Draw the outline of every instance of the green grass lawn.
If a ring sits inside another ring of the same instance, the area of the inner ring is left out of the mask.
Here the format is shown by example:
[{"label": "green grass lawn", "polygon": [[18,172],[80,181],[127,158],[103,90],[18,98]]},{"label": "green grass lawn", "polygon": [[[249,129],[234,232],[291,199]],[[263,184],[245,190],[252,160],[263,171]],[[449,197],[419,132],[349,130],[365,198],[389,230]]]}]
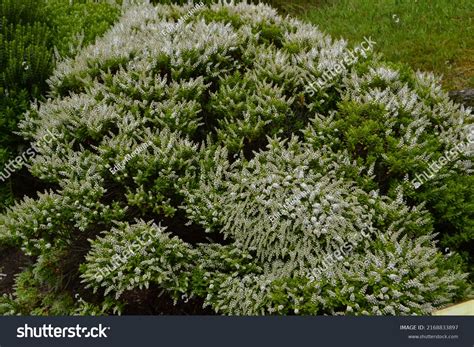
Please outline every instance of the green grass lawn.
[{"label": "green grass lawn", "polygon": [[377,42],[375,50],[384,54],[387,60],[406,63],[416,69],[431,71],[443,76],[443,86],[447,89],[460,89],[474,86],[474,0],[271,0],[270,3],[285,12],[295,14],[319,26],[319,28],[335,37],[342,37],[349,40],[350,44],[356,44],[363,40],[364,36],[369,36]]}]

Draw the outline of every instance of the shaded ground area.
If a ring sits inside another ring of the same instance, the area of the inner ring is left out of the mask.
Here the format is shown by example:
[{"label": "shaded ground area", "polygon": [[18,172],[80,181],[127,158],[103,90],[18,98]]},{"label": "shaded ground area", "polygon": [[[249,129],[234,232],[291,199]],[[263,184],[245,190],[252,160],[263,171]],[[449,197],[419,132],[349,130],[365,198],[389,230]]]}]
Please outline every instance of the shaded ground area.
[{"label": "shaded ground area", "polygon": [[175,305],[172,298],[165,293],[162,293],[162,289],[153,284],[148,290],[136,290],[125,292],[121,299],[128,304],[127,305],[123,313],[125,315],[210,315],[215,314],[214,311],[209,308],[203,308],[203,300],[194,298],[187,301],[179,300]]},{"label": "shaded ground area", "polygon": [[0,275],[0,295],[7,293],[11,293],[14,282],[15,275],[21,271],[25,267],[32,263],[31,258],[25,256],[22,252],[12,248],[4,248],[0,247]]}]

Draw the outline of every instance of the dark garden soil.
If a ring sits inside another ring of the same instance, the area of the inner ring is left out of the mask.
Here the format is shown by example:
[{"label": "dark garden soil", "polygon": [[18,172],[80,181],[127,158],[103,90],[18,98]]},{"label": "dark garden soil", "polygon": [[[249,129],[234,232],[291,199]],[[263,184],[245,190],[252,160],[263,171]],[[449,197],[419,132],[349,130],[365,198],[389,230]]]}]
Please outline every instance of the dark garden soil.
[{"label": "dark garden soil", "polygon": [[146,290],[135,290],[126,292],[121,296],[121,301],[126,302],[127,304],[122,314],[127,315],[211,315],[215,314],[213,310],[209,308],[203,308],[203,299],[190,299],[186,302],[183,300],[179,300],[175,305],[172,298],[156,286],[150,286],[150,288]]},{"label": "dark garden soil", "polygon": [[17,273],[21,272],[23,268],[31,264],[32,264],[32,260],[28,257],[23,254],[22,252],[12,248],[6,248],[0,247],[0,289],[0,295],[6,293],[10,293],[13,291],[13,287],[15,276]]}]

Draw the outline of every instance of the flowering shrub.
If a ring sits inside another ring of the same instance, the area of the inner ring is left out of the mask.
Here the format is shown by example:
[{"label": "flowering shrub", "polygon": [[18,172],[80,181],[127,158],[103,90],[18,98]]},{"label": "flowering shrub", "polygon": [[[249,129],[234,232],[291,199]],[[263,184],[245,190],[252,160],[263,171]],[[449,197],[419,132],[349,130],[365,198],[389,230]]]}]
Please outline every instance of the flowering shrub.
[{"label": "flowering shrub", "polygon": [[[52,98],[36,106],[21,124],[22,134],[35,143],[49,130],[63,135],[40,145],[30,167],[33,174],[56,188],[18,203],[0,218],[0,242],[20,247],[37,261],[18,278],[17,287],[23,289],[3,299],[0,309],[7,313],[100,314],[127,312],[128,298],[137,293],[145,297],[154,286],[184,307],[193,299],[221,314],[424,314],[464,294],[467,282],[458,253],[447,257],[438,249],[434,227],[443,211],[410,184],[415,175],[425,169],[423,164],[466,139],[472,119],[470,111],[449,101],[432,76],[396,68],[371,55],[358,59],[332,81],[314,91],[305,87],[344,60],[347,42],[330,38],[312,26],[290,18],[281,18],[270,6],[226,3],[200,7],[180,22],[194,5],[133,5],[106,35],[74,57],[59,64],[50,80]],[[468,151],[432,180],[468,177],[471,164]],[[317,271],[331,254],[336,260],[324,271]],[[27,305],[24,299],[25,281],[30,281]],[[120,170],[110,170],[117,163],[123,163]]]},{"label": "flowering shrub", "polygon": [[27,144],[17,133],[19,122],[28,108],[31,100],[43,99],[48,89],[47,80],[53,70],[57,56],[73,56],[82,44],[90,44],[108,28],[118,16],[120,12],[119,6],[111,3],[101,2],[58,0],[0,0],[0,7],[0,196],[0,211],[12,203],[14,196],[19,194],[25,184],[23,175],[19,184],[18,179],[10,179],[11,164],[15,165],[15,157],[22,153]]}]

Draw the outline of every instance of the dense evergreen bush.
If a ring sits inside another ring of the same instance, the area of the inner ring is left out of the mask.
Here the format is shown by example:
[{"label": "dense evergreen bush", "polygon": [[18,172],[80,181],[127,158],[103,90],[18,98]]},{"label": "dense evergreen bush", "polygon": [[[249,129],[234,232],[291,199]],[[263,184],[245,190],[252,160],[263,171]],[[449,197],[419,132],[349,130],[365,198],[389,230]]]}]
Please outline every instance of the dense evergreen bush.
[{"label": "dense evergreen bush", "polygon": [[[443,254],[437,245],[435,229],[449,236],[472,233],[470,194],[471,153],[467,151],[416,190],[411,181],[445,152],[466,141],[473,120],[470,111],[450,102],[432,75],[400,69],[367,53],[325,85],[312,91],[308,85],[343,62],[348,43],[325,36],[315,27],[290,18],[281,18],[271,7],[234,3],[205,6],[180,21],[195,5],[143,5],[131,7],[105,36],[73,57],[60,63],[49,81],[52,98],[34,107],[20,126],[23,135],[37,145],[39,153],[32,161],[31,173],[55,187],[16,204],[0,217],[0,242],[18,247],[35,259],[35,264],[17,277],[15,291],[0,302],[0,311],[6,314],[102,314],[127,312],[132,296],[146,297],[157,288],[184,307],[195,300],[222,314],[424,314],[467,293],[465,266],[459,254]],[[456,190],[456,196],[436,197],[437,191]],[[49,143],[42,141],[47,132],[56,134]],[[456,200],[456,209],[449,207],[449,199]]]},{"label": "dense evergreen bush", "polygon": [[94,42],[95,39],[103,34],[118,17],[120,13],[120,7],[112,1],[104,1],[76,0],[72,1],[58,0],[47,0],[45,8],[48,14],[48,22],[54,31],[54,45],[58,53],[61,57],[68,56],[73,56],[82,47]]},{"label": "dense evergreen bush", "polygon": [[[3,174],[7,163],[15,158],[27,145],[23,139],[16,134],[18,123],[29,106],[32,100],[42,99],[48,88],[46,81],[53,69],[55,62],[54,52],[58,58],[73,55],[82,44],[86,45],[94,41],[95,37],[101,35],[118,16],[121,8],[111,3],[90,2],[85,0],[72,2],[68,0],[0,0],[0,162],[0,170]],[[0,211],[5,206],[10,205],[13,199],[12,192],[16,189],[10,177],[4,181],[0,182]]]},{"label": "dense evergreen bush", "polygon": [[[0,168],[2,172],[7,163],[17,152],[23,142],[22,138],[13,133],[16,129],[22,113],[28,108],[31,99],[38,98],[47,86],[46,80],[52,72],[53,64],[52,52],[49,45],[51,38],[49,27],[43,22],[44,14],[42,1],[24,0],[0,0]],[[6,205],[12,204],[12,196],[11,181],[0,182],[0,210]]]}]

